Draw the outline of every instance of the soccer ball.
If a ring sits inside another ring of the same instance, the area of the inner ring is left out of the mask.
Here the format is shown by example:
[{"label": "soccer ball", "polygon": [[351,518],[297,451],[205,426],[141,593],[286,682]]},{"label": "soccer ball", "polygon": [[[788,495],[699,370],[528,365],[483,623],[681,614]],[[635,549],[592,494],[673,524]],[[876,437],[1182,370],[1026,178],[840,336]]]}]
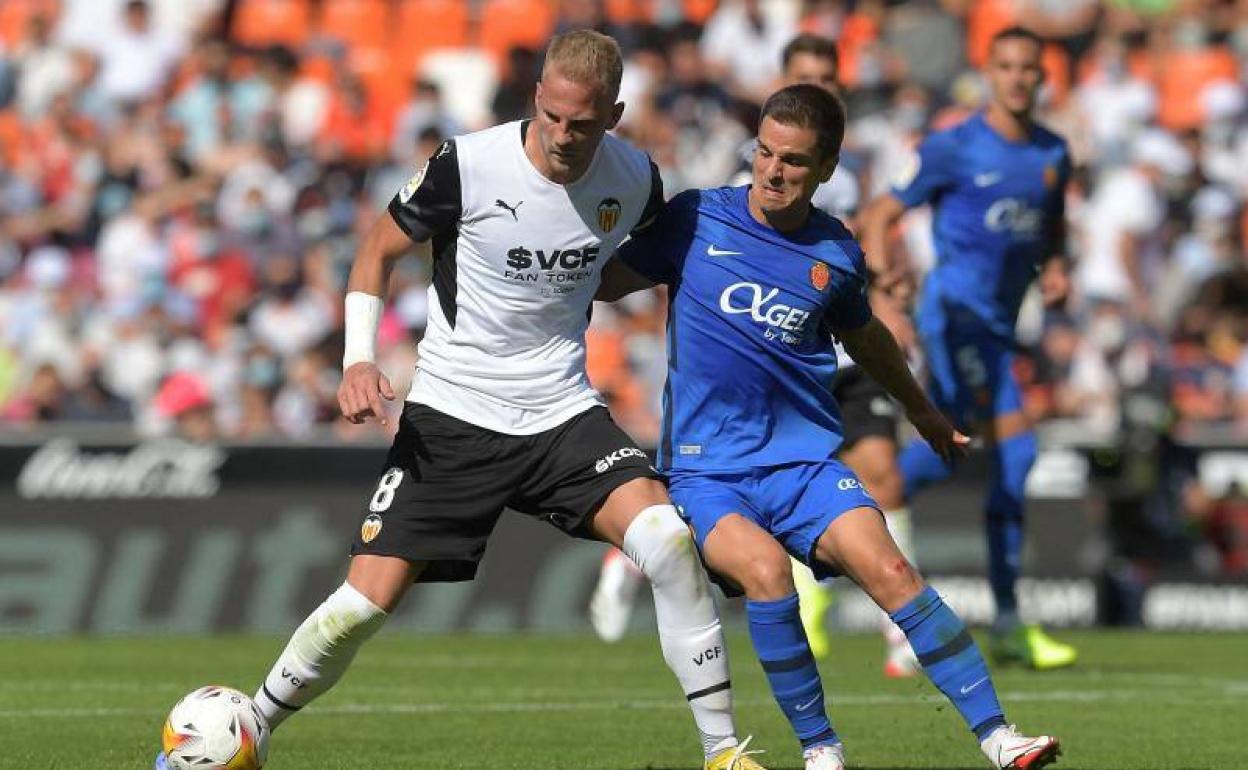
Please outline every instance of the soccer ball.
[{"label": "soccer ball", "polygon": [[162,742],[167,766],[172,770],[259,770],[266,760],[269,731],[266,720],[248,696],[234,689],[218,686],[206,686],[187,694],[172,709],[163,727]]}]

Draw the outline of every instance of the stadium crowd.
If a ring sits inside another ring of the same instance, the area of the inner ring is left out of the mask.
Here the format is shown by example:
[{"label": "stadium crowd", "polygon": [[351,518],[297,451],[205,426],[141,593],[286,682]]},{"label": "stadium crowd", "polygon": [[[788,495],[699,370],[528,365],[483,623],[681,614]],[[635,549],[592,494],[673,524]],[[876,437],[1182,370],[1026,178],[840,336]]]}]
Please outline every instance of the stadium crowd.
[{"label": "stadium crowd", "polygon": [[[889,188],[925,130],[959,121],[978,106],[985,92],[976,71],[993,31],[1023,22],[1049,39],[1043,121],[1070,140],[1078,167],[1067,205],[1073,269],[1068,301],[1054,308],[1031,302],[1019,327],[1030,411],[1039,421],[1062,417],[1098,434],[1119,430],[1134,393],[1150,393],[1161,411],[1146,417],[1177,433],[1211,425],[1248,430],[1248,1],[1165,0],[1041,2],[1037,0],[722,0],[111,0],[5,0],[0,6],[0,419],[6,430],[55,421],[118,421],[151,435],[176,430],[198,437],[304,436],[329,426],[343,437],[367,436],[378,428],[349,425],[337,417],[342,288],[361,232],[444,137],[527,114],[540,64],[537,53],[553,29],[593,26],[617,37],[627,53],[622,134],[653,155],[669,192],[727,183],[739,171],[758,107],[775,82],[782,46],[801,31],[837,40],[851,125],[842,162],[857,178],[860,203]],[[640,441],[654,440],[663,374],[663,297],[651,292],[596,311],[590,350],[590,375]],[[396,276],[378,347],[384,366],[403,393],[426,317],[427,260],[406,260]],[[896,243],[919,275],[932,262],[928,216],[920,209],[902,220]]]}]

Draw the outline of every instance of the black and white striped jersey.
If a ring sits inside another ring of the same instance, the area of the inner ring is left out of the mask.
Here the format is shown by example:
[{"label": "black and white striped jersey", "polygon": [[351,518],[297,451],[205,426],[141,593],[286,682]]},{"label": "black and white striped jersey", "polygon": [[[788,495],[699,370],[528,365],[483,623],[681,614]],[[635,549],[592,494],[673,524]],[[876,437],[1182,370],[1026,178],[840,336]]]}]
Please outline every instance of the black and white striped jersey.
[{"label": "black and white striped jersey", "polygon": [[603,266],[630,232],[649,223],[664,201],[658,172],[645,154],[611,135],[605,137],[584,176],[567,186],[552,182],[536,169],[523,151],[528,122],[516,121],[446,141],[390,202],[389,213],[408,236],[419,242],[432,239],[433,266],[427,330],[419,348],[418,370],[407,398],[483,428],[512,435],[534,434],[552,428],[603,401],[589,384],[585,369],[585,338],[590,304],[598,287]]}]

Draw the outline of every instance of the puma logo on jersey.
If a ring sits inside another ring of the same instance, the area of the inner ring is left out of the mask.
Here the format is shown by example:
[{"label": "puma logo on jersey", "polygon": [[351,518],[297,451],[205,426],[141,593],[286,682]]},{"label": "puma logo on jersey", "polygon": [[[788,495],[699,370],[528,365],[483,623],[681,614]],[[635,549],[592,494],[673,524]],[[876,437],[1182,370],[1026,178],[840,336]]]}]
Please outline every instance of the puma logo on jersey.
[{"label": "puma logo on jersey", "polygon": [[518,221],[518,208],[522,205],[524,201],[519,201],[515,206],[511,206],[501,199],[496,199],[495,203],[496,207],[502,208],[511,213],[514,221]]}]

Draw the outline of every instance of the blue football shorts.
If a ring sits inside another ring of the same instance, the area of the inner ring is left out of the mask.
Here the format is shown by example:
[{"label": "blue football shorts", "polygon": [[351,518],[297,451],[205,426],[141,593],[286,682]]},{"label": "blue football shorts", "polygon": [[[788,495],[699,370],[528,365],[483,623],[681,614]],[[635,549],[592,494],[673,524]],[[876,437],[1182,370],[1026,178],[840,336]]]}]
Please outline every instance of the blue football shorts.
[{"label": "blue football shorts", "polygon": [[851,469],[834,458],[823,461],[803,462],[730,472],[702,472],[674,471],[669,478],[670,495],[684,519],[692,526],[700,550],[704,547],[705,539],[723,517],[734,513],[743,515],[771,534],[792,556],[806,564],[821,578],[835,573],[813,561],[813,555],[818,539],[835,519],[846,512],[859,507],[880,508]]}]

